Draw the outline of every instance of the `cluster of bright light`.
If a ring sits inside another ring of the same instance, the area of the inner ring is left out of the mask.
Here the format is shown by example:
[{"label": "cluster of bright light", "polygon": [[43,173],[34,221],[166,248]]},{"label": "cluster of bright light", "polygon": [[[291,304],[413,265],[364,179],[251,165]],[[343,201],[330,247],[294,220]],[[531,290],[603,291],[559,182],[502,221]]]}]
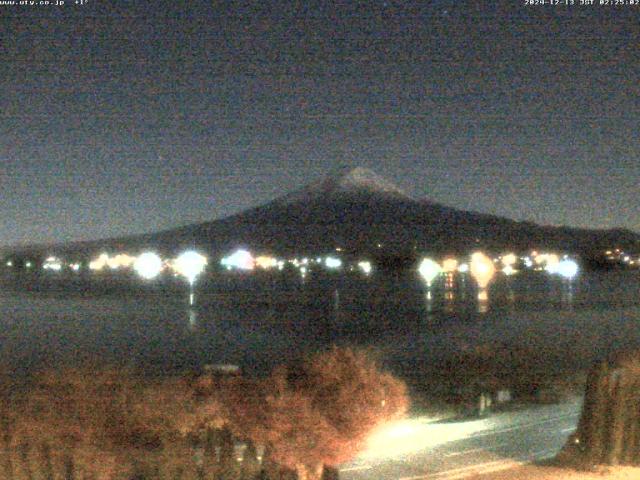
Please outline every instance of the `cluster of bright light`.
[{"label": "cluster of bright light", "polygon": [[54,256],[49,256],[51,257],[46,258],[43,264],[43,269],[45,270],[60,271],[62,268],[62,264],[61,260]]},{"label": "cluster of bright light", "polygon": [[458,268],[458,272],[462,273],[466,273],[469,272],[469,264],[465,263],[461,263]]},{"label": "cluster of bright light", "polygon": [[324,261],[326,267],[330,269],[338,269],[342,267],[342,260],[336,257],[327,256]]},{"label": "cluster of bright light", "polygon": [[149,280],[158,276],[163,268],[163,263],[161,258],[156,253],[150,252],[145,252],[136,258],[133,264],[133,267],[137,274],[143,278]]},{"label": "cluster of bright light", "polygon": [[518,271],[511,265],[506,265],[502,270],[503,273],[508,276],[514,275]]},{"label": "cluster of bright light", "polygon": [[359,261],[357,265],[360,270],[366,275],[370,275],[372,271],[372,266],[371,262],[367,261]]},{"label": "cluster of bright light", "polygon": [[203,272],[208,262],[206,257],[194,251],[190,250],[183,253],[172,262],[172,269],[186,278],[192,284],[199,275]]},{"label": "cluster of bright light", "polygon": [[290,263],[296,267],[300,267],[304,265],[306,265],[305,266],[309,264],[309,259],[305,257],[301,259],[295,258],[291,260],[289,260],[289,264]]},{"label": "cluster of bright light", "polygon": [[570,279],[574,278],[577,274],[579,270],[578,264],[574,261],[570,259],[562,259],[558,264],[555,269],[555,273],[556,273],[566,279]]},{"label": "cluster of bright light", "polygon": [[278,267],[278,262],[277,258],[269,256],[262,255],[255,258],[255,266],[259,268],[267,270]]},{"label": "cluster of bright light", "polygon": [[421,262],[419,266],[418,271],[421,276],[427,284],[427,286],[431,286],[431,284],[436,277],[442,272],[442,268],[438,263],[433,260],[429,258],[424,258]]},{"label": "cluster of bright light", "polygon": [[107,264],[109,258],[109,254],[103,253],[96,259],[90,261],[89,265],[89,269],[95,271],[99,271],[103,269]]},{"label": "cluster of bright light", "polygon": [[442,271],[446,273],[453,273],[457,271],[459,266],[458,264],[458,260],[454,258],[447,258],[443,260],[442,265]]},{"label": "cluster of bright light", "polygon": [[476,252],[471,255],[470,270],[472,276],[473,276],[481,290],[485,290],[494,276],[496,270],[493,261],[482,252]]},{"label": "cluster of bright light", "polygon": [[12,267],[13,266],[13,262],[12,260],[8,260],[6,263],[7,268],[8,267]]},{"label": "cluster of bright light", "polygon": [[501,257],[501,261],[504,267],[508,267],[509,266],[513,267],[517,262],[518,261],[518,257],[513,253],[510,253],[506,254]]},{"label": "cluster of bright light", "polygon": [[106,253],[102,253],[96,258],[90,261],[89,265],[89,269],[95,271],[100,271],[107,267],[112,270],[127,269],[132,267],[136,261],[136,257],[123,253],[117,254],[113,257]]},{"label": "cluster of bright light", "polygon": [[127,268],[131,267],[136,260],[136,258],[126,254],[118,254],[113,257],[108,257],[106,261],[107,265],[110,269],[115,270],[122,268]]},{"label": "cluster of bright light", "polygon": [[640,255],[635,254],[626,252],[620,248],[616,248],[612,250],[607,250],[605,253],[608,260],[617,262],[621,262],[627,264],[631,266],[640,266]]},{"label": "cluster of bright light", "polygon": [[81,264],[79,263],[72,263],[68,265],[72,271],[77,272],[80,270],[81,266]]},{"label": "cluster of bright light", "polygon": [[253,256],[249,251],[243,249],[239,249],[235,251],[235,252],[228,256],[223,258],[220,263],[229,270],[233,269],[246,270],[253,270],[255,267],[255,260]]},{"label": "cluster of bright light", "polygon": [[534,260],[536,264],[542,267],[549,273],[556,273],[556,270],[560,261],[559,255],[552,253],[544,253],[536,256]]}]

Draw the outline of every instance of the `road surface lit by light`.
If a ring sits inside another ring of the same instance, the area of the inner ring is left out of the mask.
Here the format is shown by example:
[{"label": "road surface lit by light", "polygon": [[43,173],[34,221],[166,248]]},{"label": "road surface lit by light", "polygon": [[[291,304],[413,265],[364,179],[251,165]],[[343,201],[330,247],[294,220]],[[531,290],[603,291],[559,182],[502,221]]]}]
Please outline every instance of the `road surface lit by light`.
[{"label": "road surface lit by light", "polygon": [[467,438],[476,433],[487,429],[491,427],[490,421],[485,419],[458,423],[439,423],[431,422],[427,419],[408,419],[384,426],[372,434],[368,440],[366,450],[360,455],[361,459],[378,460],[406,455],[450,442]]},{"label": "road surface lit by light", "polygon": [[531,462],[550,458],[556,455],[576,426],[582,402],[580,398],[575,398],[565,403],[552,405],[535,405],[512,411],[496,413],[485,419],[462,421],[434,421],[428,418],[416,418],[394,423],[374,433],[369,440],[367,449],[353,461],[340,467],[340,478],[347,480],[425,480],[444,479],[449,480],[469,478],[478,474],[507,469]]}]

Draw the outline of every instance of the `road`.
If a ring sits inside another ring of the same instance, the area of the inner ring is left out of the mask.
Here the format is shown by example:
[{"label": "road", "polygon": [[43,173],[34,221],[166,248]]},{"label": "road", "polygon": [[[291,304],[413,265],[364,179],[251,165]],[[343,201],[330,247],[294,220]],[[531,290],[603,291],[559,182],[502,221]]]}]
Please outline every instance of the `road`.
[{"label": "road", "polygon": [[508,469],[522,464],[555,456],[577,426],[582,400],[576,399],[570,402],[557,405],[536,406],[517,411],[499,413],[485,419],[457,422],[452,421],[434,422],[424,418],[416,418],[397,423],[374,435],[369,443],[369,449],[352,462],[341,467],[340,478],[344,480],[398,480],[459,479],[476,474]]}]

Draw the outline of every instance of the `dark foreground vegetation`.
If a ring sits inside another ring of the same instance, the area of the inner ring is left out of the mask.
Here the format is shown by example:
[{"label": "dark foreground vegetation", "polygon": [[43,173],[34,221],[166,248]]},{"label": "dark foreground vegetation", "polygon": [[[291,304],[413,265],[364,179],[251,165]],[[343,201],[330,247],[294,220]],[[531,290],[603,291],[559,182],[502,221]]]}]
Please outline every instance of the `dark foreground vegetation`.
[{"label": "dark foreground vegetation", "polygon": [[408,403],[404,384],[381,370],[366,354],[346,348],[334,348],[329,351],[310,356],[292,366],[276,368],[268,378],[253,380],[237,375],[200,374],[188,377],[151,379],[126,369],[85,367],[39,373],[23,383],[5,379],[2,387],[0,475],[5,480],[42,480],[249,479],[310,479],[329,478],[337,472],[331,466],[348,460],[358,453],[371,430],[404,414]]}]

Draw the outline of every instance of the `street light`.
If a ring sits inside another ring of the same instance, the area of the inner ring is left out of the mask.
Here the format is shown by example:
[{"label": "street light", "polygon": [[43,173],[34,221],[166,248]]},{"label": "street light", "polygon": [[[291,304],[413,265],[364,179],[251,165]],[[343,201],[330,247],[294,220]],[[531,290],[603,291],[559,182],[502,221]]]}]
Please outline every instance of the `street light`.
[{"label": "street light", "polygon": [[162,270],[162,260],[158,255],[152,252],[145,252],[136,258],[133,264],[134,269],[138,275],[147,280],[150,280],[156,277]]},{"label": "street light", "polygon": [[579,269],[578,265],[575,261],[568,259],[564,259],[559,262],[555,268],[555,272],[567,280],[572,280],[577,274]]},{"label": "street light", "polygon": [[421,276],[425,282],[427,286],[427,300],[429,301],[428,308],[430,309],[431,306],[430,303],[432,297],[431,288],[432,283],[442,270],[441,266],[436,262],[430,258],[426,258],[421,261],[419,266],[418,271]]},{"label": "street light", "polygon": [[496,269],[493,261],[482,252],[472,253],[470,265],[470,272],[476,281],[479,289],[478,295],[479,305],[479,310],[483,313],[487,311],[488,293],[487,288],[494,275],[495,275]]},{"label": "street light", "polygon": [[206,257],[194,251],[190,250],[183,253],[174,261],[174,268],[177,272],[185,277],[189,283],[190,288],[189,305],[193,305],[194,301],[194,294],[193,287],[197,276],[201,274],[208,262]]}]

